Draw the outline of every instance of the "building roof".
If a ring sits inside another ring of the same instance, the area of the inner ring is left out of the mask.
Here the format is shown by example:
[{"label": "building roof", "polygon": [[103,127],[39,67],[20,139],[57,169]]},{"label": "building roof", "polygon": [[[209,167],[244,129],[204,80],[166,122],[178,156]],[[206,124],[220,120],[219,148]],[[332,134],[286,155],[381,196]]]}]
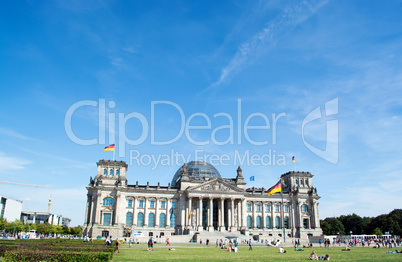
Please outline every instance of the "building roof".
[{"label": "building roof", "polygon": [[[188,163],[187,164],[188,175],[190,179],[203,179],[206,177],[216,177],[221,178],[220,174],[215,167],[208,163],[201,161],[192,161]],[[176,184],[180,179],[183,173],[183,166],[178,169],[173,178],[171,183],[173,187],[174,186],[177,185]]]}]

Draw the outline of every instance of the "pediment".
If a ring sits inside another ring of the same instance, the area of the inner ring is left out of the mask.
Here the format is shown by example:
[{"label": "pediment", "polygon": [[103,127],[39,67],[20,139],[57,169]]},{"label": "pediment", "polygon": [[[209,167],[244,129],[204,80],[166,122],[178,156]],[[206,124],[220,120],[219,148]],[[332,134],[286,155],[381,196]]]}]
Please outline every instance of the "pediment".
[{"label": "pediment", "polygon": [[194,192],[218,192],[222,193],[239,192],[243,192],[243,190],[235,186],[225,182],[219,178],[218,178],[211,180],[196,186],[191,187],[187,188],[186,192],[187,191]]}]

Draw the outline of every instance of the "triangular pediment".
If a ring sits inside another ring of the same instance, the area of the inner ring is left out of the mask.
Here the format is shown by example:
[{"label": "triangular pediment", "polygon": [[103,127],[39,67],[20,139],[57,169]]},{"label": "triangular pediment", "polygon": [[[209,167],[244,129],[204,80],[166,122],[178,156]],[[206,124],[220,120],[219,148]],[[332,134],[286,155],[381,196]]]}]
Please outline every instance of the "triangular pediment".
[{"label": "triangular pediment", "polygon": [[216,178],[196,186],[193,186],[186,189],[186,191],[193,192],[218,192],[222,193],[239,192],[243,192],[245,191],[237,187],[226,182],[219,178]]}]

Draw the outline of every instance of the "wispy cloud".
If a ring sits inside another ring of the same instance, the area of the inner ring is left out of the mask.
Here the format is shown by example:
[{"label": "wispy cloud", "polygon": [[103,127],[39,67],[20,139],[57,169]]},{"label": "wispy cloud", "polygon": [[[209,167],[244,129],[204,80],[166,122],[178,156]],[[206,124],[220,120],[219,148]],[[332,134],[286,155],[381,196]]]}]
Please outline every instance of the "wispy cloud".
[{"label": "wispy cloud", "polygon": [[0,127],[0,135],[2,135],[15,138],[25,140],[29,140],[33,138],[28,137],[17,132],[11,129]]},{"label": "wispy cloud", "polygon": [[234,56],[230,61],[222,70],[219,79],[208,87],[203,92],[216,88],[227,81],[228,81],[245,67],[247,61],[256,57],[261,53],[270,45],[274,45],[277,40],[282,37],[284,33],[288,31],[292,27],[304,21],[310,17],[328,1],[324,0],[322,1],[318,0],[312,1],[304,1],[296,5],[285,8],[283,12],[273,20],[268,22],[264,28],[238,47],[238,50]]},{"label": "wispy cloud", "polygon": [[24,169],[26,165],[28,165],[32,163],[31,161],[21,158],[11,157],[2,152],[0,152],[0,169],[4,171],[5,170],[17,170]]}]

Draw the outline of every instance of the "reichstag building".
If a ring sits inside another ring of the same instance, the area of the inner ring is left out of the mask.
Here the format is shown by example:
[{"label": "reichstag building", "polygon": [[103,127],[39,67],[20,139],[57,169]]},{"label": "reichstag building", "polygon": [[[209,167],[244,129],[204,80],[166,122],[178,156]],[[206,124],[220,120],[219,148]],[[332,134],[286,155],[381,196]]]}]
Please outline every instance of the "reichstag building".
[{"label": "reichstag building", "polygon": [[238,167],[232,178],[223,178],[215,167],[205,162],[193,161],[185,164],[177,170],[171,182],[166,186],[158,185],[152,185],[129,184],[126,177],[128,165],[123,161],[100,160],[97,164],[98,168],[97,174],[86,187],[88,191],[83,235],[94,238],[101,236],[124,237],[142,237],[169,238],[174,239],[180,236],[190,239],[200,234],[204,236],[222,234],[247,238],[251,237],[262,239],[277,238],[290,237],[306,239],[310,236],[317,236],[322,235],[319,220],[318,204],[319,197],[312,181],[313,175],[308,172],[289,172],[280,176],[283,182],[283,199],[281,193],[276,193],[268,196],[265,188],[247,188],[242,173],[242,169]]}]

